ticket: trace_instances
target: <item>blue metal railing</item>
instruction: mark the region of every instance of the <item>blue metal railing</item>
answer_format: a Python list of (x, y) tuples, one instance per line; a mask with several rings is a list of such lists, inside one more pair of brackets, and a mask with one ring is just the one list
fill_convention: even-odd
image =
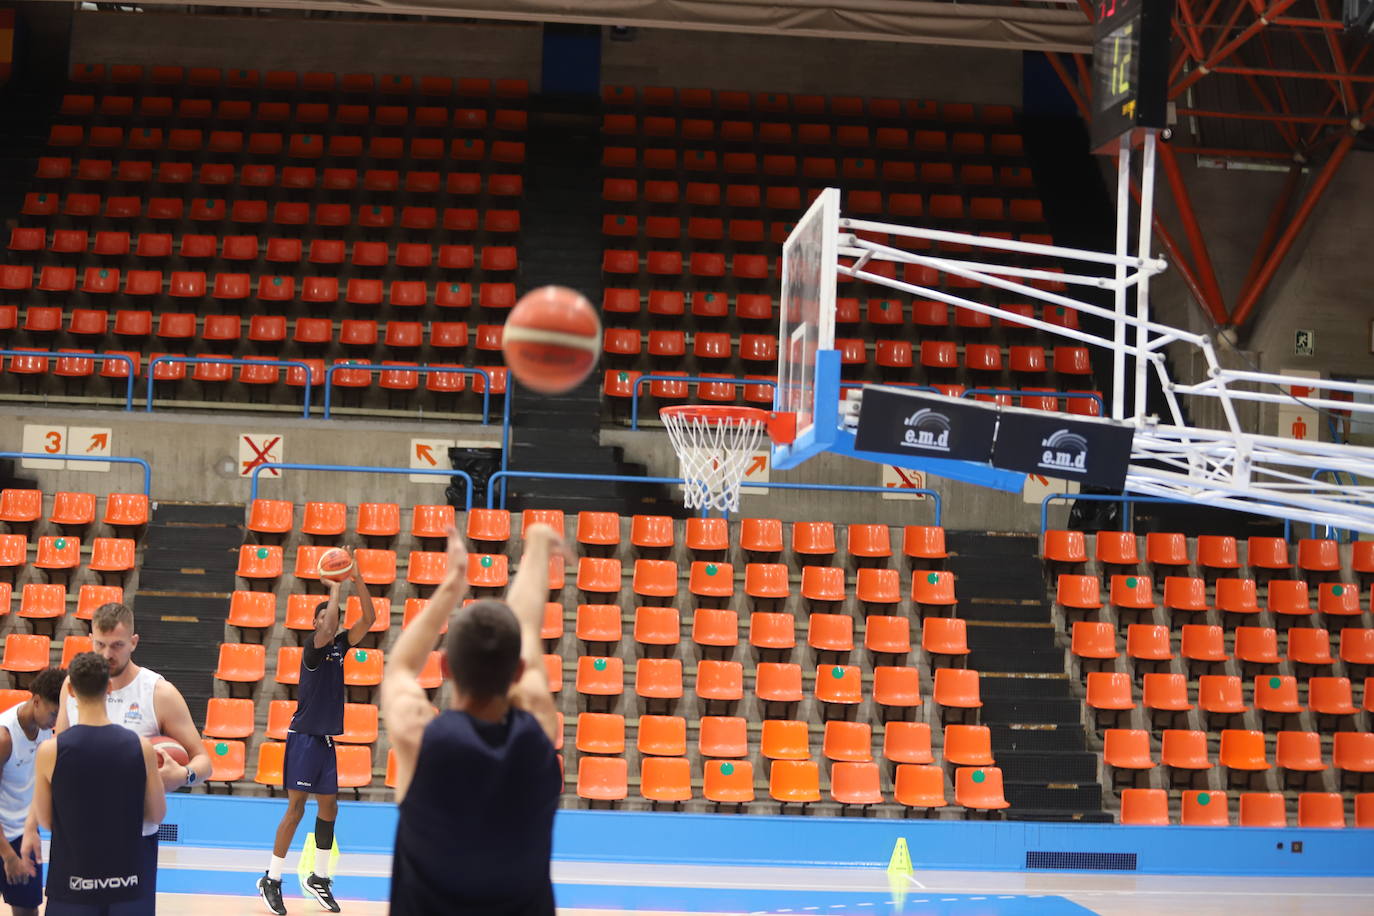
[[(502, 482), (500, 501), (503, 508), (505, 503), (504, 484), (505, 479), (544, 479), (679, 485), (685, 482), (683, 478), (618, 475), (604, 475), (532, 471), (514, 471), (502, 470), (492, 475), (488, 484), (487, 497), (487, 508), (495, 508), (498, 500), (496, 483)], [(879, 486), (769, 482), (765, 483), (743, 482), (742, 487), (755, 488), (819, 491), (892, 493), (894, 488)], [(934, 523), (940, 526), (942, 517), (942, 501), (939, 493), (928, 489), (903, 489), (899, 492), (903, 494), (919, 494), (931, 497), (934, 507)]]
[(146, 411), (151, 412), (154, 408), (155, 369), (159, 364), (219, 364), (235, 366), (249, 366), (294, 367), (303, 369), (303, 417), (310, 418), (311, 394), (313, 384), (311, 368), (308, 363), (291, 360), (259, 359), (243, 359), (223, 357), (192, 357), (173, 355), (156, 356), (148, 362), (147, 380)]
[(473, 483), (471, 477), (463, 471), (450, 469), (421, 469), (367, 466), (315, 464), (279, 463), (268, 462), (254, 467), (250, 475), (250, 503), (258, 498), (260, 474), (267, 470), (295, 470), (341, 472), (364, 472), (369, 473), (458, 477), (465, 481), (465, 503), (464, 510), (471, 508), (473, 501)]
[[(1322, 537), (1327, 539), (1334, 537), (1339, 541), (1352, 541), (1356, 539), (1355, 531), (1348, 529), (1338, 529), (1328, 524), (1322, 527)], [(1342, 472), (1335, 469), (1318, 468), (1311, 473), (1310, 479), (1315, 481), (1325, 474), (1332, 474), (1335, 483), (1340, 484)], [(1284, 539), (1291, 542), (1293, 519), (1285, 519), (1284, 528)], [(1316, 537), (1317, 531), (1317, 523), (1309, 523), (1309, 537)], [(1350, 486), (1358, 486), (1358, 479), (1353, 473), (1345, 472), (1350, 477)]]
[(323, 417), (328, 420), (331, 416), (332, 396), (334, 374), (339, 371), (354, 370), (373, 372), (392, 371), (417, 373), (421, 376), (435, 373), (446, 374), (471, 375), (481, 378), (484, 382), (482, 394), (482, 425), (490, 425), (489, 402), (491, 386), (490, 374), (484, 370), (477, 368), (419, 365), (391, 365), (368, 363), (345, 363), (334, 363), (326, 369), (323, 402)]
[(127, 370), (125, 381), (126, 389), (124, 410), (133, 411), (134, 389), (134, 380), (137, 373), (137, 367), (133, 359), (125, 354), (115, 353), (89, 353), (68, 351), (0, 350), (0, 357), (9, 356), (85, 359), (100, 361), (119, 361), (126, 364)]
[(1160, 497), (1132, 496), (1121, 494), (1052, 493), (1043, 498), (1041, 502), (1040, 527), (1042, 538), (1048, 527), (1048, 514), (1049, 504), (1053, 501), (1074, 501), (1081, 500), (1095, 502), (1119, 502), (1122, 506), (1121, 519), (1123, 531), (1130, 530), (1134, 515), (1126, 511), (1127, 504), (1144, 503), (1167, 503), (1190, 504), (1185, 501)]
[(1090, 392), (1076, 392), (1041, 390), (975, 388), (964, 391), (960, 397), (968, 398), (980, 395), (1002, 395), (1024, 397), (1035, 397), (1076, 399), (1090, 399), (1096, 403), (1098, 408), (1098, 416), (1102, 416), (1105, 409), (1103, 398), (1098, 394)]
[(0, 452), (0, 458), (7, 458), (80, 461), (91, 462), (104, 462), (120, 464), (134, 464), (142, 467), (144, 480), (143, 493), (151, 499), (151, 488), (152, 472), (151, 465), (144, 459), (128, 457), (79, 455), (61, 453), (57, 454), (21, 452)]
[(639, 430), (639, 408), (642, 386), (646, 383), (658, 381), (669, 381), (686, 383), (712, 383), (727, 384), (737, 387), (755, 385), (765, 385), (776, 391), (778, 384), (774, 379), (743, 379), (727, 377), (682, 376), (665, 375), (643, 375), (636, 380), (631, 397), (631, 430)]

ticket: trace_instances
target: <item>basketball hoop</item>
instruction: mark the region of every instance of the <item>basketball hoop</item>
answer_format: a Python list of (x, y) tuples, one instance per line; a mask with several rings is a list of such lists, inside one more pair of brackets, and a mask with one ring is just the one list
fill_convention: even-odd
[(684, 503), (687, 508), (717, 509), (723, 512), (737, 511), (739, 504), (739, 487), (756, 452), (765, 441), (765, 433), (781, 441), (787, 437), (786, 430), (791, 414), (778, 414), (757, 408), (726, 406), (682, 405), (661, 408), (660, 416), (668, 430), (673, 447), (680, 460), (681, 474), (685, 482)]

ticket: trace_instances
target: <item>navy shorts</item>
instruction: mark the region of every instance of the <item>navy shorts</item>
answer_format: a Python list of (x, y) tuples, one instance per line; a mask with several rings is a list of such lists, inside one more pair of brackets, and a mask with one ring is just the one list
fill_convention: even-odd
[(334, 795), (338, 794), (337, 773), (337, 760), (332, 737), (289, 732), (287, 739), (284, 760), (284, 789), (320, 795)]
[(136, 900), (115, 903), (97, 904), (75, 903), (49, 899), (45, 911), (45, 916), (156, 916), (156, 882), (158, 851), (158, 838), (156, 834), (142, 837), (141, 852), (140, 877), (144, 886), (144, 893)]
[[(36, 909), (42, 904), (43, 878), (43, 867), (40, 862), (36, 867), (36, 876), (23, 883), (9, 883), (2, 870), (0, 870), (0, 898), (12, 907)], [(22, 837), (8, 841), (16, 855), (20, 854)]]

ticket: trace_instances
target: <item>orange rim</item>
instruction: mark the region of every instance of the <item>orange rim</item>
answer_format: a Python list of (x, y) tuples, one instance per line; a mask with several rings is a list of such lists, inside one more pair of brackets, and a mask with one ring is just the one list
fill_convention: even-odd
[(782, 444), (790, 444), (795, 437), (795, 415), (788, 412), (776, 412), (757, 408), (728, 405), (711, 405), (690, 404), (664, 407), (659, 410), (660, 417), (666, 420), (671, 417), (700, 420), (709, 423), (739, 425), (747, 423), (761, 423), (772, 441)]

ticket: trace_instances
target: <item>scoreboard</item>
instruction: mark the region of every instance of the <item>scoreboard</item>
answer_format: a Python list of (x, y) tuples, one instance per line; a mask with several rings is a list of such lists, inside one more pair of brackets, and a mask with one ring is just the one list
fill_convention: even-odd
[(1092, 119), (1091, 138), (1094, 152), (1111, 152), (1122, 135), (1139, 128), (1162, 129), (1167, 126), (1167, 92), (1171, 19), (1174, 14), (1175, 0), (1095, 0), (1097, 18), (1094, 31)]

